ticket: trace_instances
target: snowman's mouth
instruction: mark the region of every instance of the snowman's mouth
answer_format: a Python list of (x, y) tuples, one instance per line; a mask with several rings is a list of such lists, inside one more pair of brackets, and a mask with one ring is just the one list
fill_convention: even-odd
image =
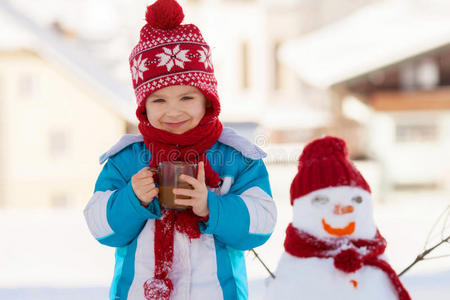
[(332, 235), (338, 236), (351, 235), (355, 230), (355, 226), (356, 226), (355, 222), (350, 222), (349, 224), (342, 228), (337, 228), (333, 227), (326, 222), (325, 219), (322, 219), (322, 222), (324, 230), (328, 233)]

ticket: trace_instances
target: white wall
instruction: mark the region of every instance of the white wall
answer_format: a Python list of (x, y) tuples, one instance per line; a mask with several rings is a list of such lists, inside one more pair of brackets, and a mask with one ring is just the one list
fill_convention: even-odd
[[(377, 112), (373, 116), (370, 122), (371, 147), (371, 152), (380, 162), (388, 185), (396, 184), (405, 185), (415, 184), (422, 185), (426, 185), (435, 183), (444, 185), (449, 183), (450, 159), (450, 118), (449, 112), (424, 111), (426, 112), (408, 112), (386, 113)], [(438, 135), (436, 141), (409, 141), (401, 142), (396, 140), (396, 124), (436, 124)]]
[[(1, 141), (4, 163), (1, 167), (3, 176), (1, 187), (4, 193), (4, 200), (8, 205), (29, 207), (50, 204), (52, 198), (65, 197), (71, 206), (80, 206), (85, 204), (89, 198), (99, 171), (98, 156), (107, 150), (125, 131), (125, 122), (113, 112), (106, 109), (100, 104), (99, 97), (93, 91), (85, 89), (82, 83), (52, 64), (29, 52), (0, 53), (0, 74), (5, 88), (1, 114), (3, 136)], [(20, 87), (20, 80), (25, 74), (33, 79), (33, 99), (24, 99)], [(62, 135), (62, 151), (51, 152), (51, 134)]]

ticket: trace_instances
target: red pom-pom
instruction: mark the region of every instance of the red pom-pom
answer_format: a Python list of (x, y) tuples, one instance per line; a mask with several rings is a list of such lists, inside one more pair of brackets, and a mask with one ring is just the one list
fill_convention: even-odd
[(167, 278), (163, 279), (158, 279), (154, 278), (149, 280), (144, 283), (144, 295), (146, 300), (169, 300), (170, 296), (171, 293), (173, 289), (173, 285), (170, 279)]
[(173, 29), (180, 25), (184, 18), (184, 14), (182, 9), (180, 5), (174, 0), (157, 0), (155, 3), (147, 7), (146, 16), (146, 20), (149, 25), (155, 28), (166, 30)]
[(346, 249), (348, 250), (344, 250), (337, 254), (334, 258), (334, 266), (338, 269), (342, 271), (347, 273), (351, 273), (356, 271), (362, 267), (362, 262), (360, 256), (356, 250), (354, 249)]
[(323, 138), (317, 139), (308, 144), (303, 151), (300, 157), (300, 162), (305, 162), (309, 160), (320, 159), (326, 158), (331, 156), (340, 157), (346, 158), (348, 156), (348, 152), (345, 141), (336, 137), (328, 136)]

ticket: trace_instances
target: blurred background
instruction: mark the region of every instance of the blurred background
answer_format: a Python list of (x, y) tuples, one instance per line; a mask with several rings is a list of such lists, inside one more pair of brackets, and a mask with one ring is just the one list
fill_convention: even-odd
[[(450, 0), (180, 0), (186, 16), (185, 23), (197, 24), (211, 47), (222, 107), (221, 120), (264, 149), (268, 155), (266, 161), (279, 214), (277, 227), (269, 242), (256, 250), (273, 272), (283, 249), (284, 231), (292, 216), (289, 200), (289, 187), (297, 168), (297, 159), (304, 145), (312, 139), (328, 134), (346, 139), (352, 159), (372, 187), (376, 223), (388, 242), (387, 255), (394, 269), (399, 272), (412, 262), (425, 248), (433, 246), (449, 233), (450, 177)], [(114, 249), (99, 244), (89, 233), (81, 212), (93, 193), (95, 181), (101, 169), (98, 158), (127, 133), (136, 134), (135, 99), (131, 83), (128, 58), (143, 26), (146, 6), (155, 2), (150, 0), (34, 0), (0, 0), (0, 299), (106, 299), (114, 265)], [(450, 299), (450, 246), (445, 243), (430, 254), (434, 258), (417, 264), (401, 277), (414, 299)], [(268, 273), (251, 254), (247, 254), (250, 299), (260, 299)]]

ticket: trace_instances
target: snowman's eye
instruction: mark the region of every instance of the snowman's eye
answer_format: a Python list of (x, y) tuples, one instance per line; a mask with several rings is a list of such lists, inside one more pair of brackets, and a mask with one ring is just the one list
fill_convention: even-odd
[(329, 201), (328, 197), (320, 195), (316, 195), (318, 196), (314, 196), (311, 201), (313, 205), (314, 204), (323, 204), (321, 205), (328, 203)]
[(352, 201), (357, 203), (358, 204), (362, 203), (363, 200), (361, 196), (356, 196), (352, 198)]

